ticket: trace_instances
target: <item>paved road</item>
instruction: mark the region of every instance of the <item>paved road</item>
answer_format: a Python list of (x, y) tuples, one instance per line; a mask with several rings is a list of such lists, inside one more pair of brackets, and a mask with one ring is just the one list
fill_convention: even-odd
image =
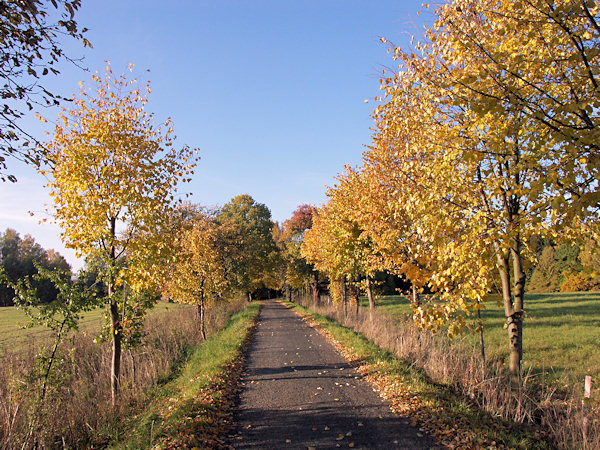
[(310, 327), (292, 311), (278, 302), (266, 302), (262, 310), (257, 330), (250, 347), (239, 406), (235, 417), (237, 426), (230, 438), (230, 445), (242, 449), (315, 448), (432, 448), (434, 443), (426, 436), (420, 437), (417, 430), (392, 413), (389, 407), (320, 334)]

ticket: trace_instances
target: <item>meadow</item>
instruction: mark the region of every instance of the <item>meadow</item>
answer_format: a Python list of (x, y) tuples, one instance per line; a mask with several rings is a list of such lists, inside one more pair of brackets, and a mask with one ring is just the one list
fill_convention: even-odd
[[(600, 353), (597, 346), (600, 341), (600, 292), (579, 292), (577, 293), (557, 293), (527, 294), (525, 300), (526, 317), (524, 323), (523, 357), (524, 373), (542, 385), (552, 385), (556, 387), (571, 386), (579, 392), (583, 390), (584, 379), (586, 375), (591, 375), (596, 385), (600, 380)], [(508, 354), (507, 332), (503, 327), (505, 320), (503, 311), (492, 299), (481, 312), (484, 326), (486, 357), (489, 362), (506, 361)], [(392, 318), (405, 319), (410, 317), (412, 307), (404, 296), (382, 296), (375, 302), (380, 312)], [(479, 336), (467, 332), (462, 336), (455, 338), (455, 342), (458, 346), (479, 348)]]
[[(23, 310), (15, 307), (2, 307), (0, 310), (0, 353), (6, 351), (14, 352), (27, 349), (41, 345), (47, 344), (52, 334), (51, 330), (41, 325), (28, 328), (24, 327), (30, 322)], [(105, 308), (97, 308), (84, 314), (79, 323), (79, 331), (85, 335), (93, 335), (98, 334), (104, 322), (104, 318)], [(190, 308), (190, 306), (176, 303), (171, 303), (159, 301), (148, 313), (150, 317), (156, 315), (169, 311), (175, 311), (182, 309)]]

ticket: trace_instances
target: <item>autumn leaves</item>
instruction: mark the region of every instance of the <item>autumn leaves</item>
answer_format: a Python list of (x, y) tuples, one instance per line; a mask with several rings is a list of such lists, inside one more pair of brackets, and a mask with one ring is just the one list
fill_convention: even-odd
[[(329, 202), (315, 214), (299, 256), (296, 240), (285, 246), (294, 264), (303, 257), (334, 281), (365, 281), (365, 289), (376, 270), (405, 275), (414, 285), (413, 308), (416, 320), (423, 328), (438, 329), (446, 325), (452, 335), (471, 323), (471, 318), (490, 298), (490, 292), (499, 292), (507, 320), (513, 377), (520, 378), (526, 265), (533, 256), (527, 245), (533, 235), (546, 235), (575, 242), (584, 237), (598, 240), (599, 176), (598, 135), (600, 29), (597, 3), (589, 0), (529, 1), (455, 0), (438, 8), (435, 22), (412, 53), (390, 46), (390, 52), (399, 64), (397, 73), (384, 72), (372, 144), (360, 169), (347, 168), (328, 192)], [(176, 150), (171, 122), (155, 128), (152, 116), (144, 111), (149, 90), (114, 74), (108, 67), (106, 78), (94, 76), (94, 90), (82, 89), (68, 112), (64, 110), (47, 153), (52, 165), (49, 186), (55, 199), (54, 216), (63, 229), (65, 242), (84, 255), (98, 255), (105, 269), (104, 280), (108, 287), (116, 354), (123, 323), (114, 293), (126, 284), (133, 293), (165, 283), (161, 263), (171, 261), (173, 249), (162, 240), (170, 225), (165, 221), (174, 214), (173, 195), (180, 182), (189, 180), (195, 161), (194, 151), (186, 147)], [(179, 257), (195, 250), (207, 267), (225, 259), (233, 269), (227, 281), (250, 293), (270, 272), (254, 268), (278, 265), (268, 216), (247, 256), (227, 256), (208, 220), (200, 218), (179, 240)], [(220, 291), (222, 280), (196, 277), (207, 284), (196, 287), (196, 297)], [(225, 208), (220, 214), (234, 227), (242, 223)], [(170, 287), (184, 297), (191, 285), (179, 286), (174, 281)], [(268, 249), (256, 244), (260, 239), (271, 242)], [(236, 209), (242, 212), (244, 200), (240, 198)], [(318, 279), (312, 281), (318, 296)], [(182, 261), (180, 275), (187, 273)], [(434, 294), (420, 299), (424, 291)]]
[(550, 2), (538, 0), (519, 1), (459, 0), (442, 5), (436, 12), (436, 21), (412, 54), (391, 45), (389, 50), (399, 65), (396, 73), (385, 72), (381, 81), (382, 97), (374, 113), (376, 125), (371, 146), (360, 169), (347, 168), (328, 192), (329, 202), (318, 211), (313, 229), (306, 233), (303, 255), (334, 278), (370, 274), (379, 269), (405, 275), (419, 290), (434, 294), (412, 302), (415, 319), (422, 327), (436, 329), (446, 325), (452, 335), (470, 323), (470, 317), (490, 299), (490, 292), (499, 292), (506, 317), (510, 351), (510, 371), (517, 381), (521, 372), (525, 282), (524, 265), (533, 257), (527, 246), (533, 235), (548, 235), (573, 242), (591, 236), (598, 242), (599, 170), (598, 132), (600, 27), (597, 2), (568, 0)]
[(102, 283), (106, 286), (110, 321), (110, 336), (113, 343), (111, 385), (114, 404), (119, 391), (120, 357), (124, 337), (131, 332), (128, 325), (139, 324), (147, 304), (145, 293), (154, 292), (164, 283), (163, 270), (159, 270), (172, 255), (172, 249), (162, 233), (169, 227), (168, 220), (174, 208), (174, 194), (179, 182), (188, 181), (195, 165), (195, 150), (186, 147), (176, 149), (171, 120), (158, 127), (153, 124), (153, 116), (145, 111), (149, 86), (140, 87), (135, 80), (129, 80), (124, 76), (116, 77), (108, 66), (105, 77), (93, 76), (93, 86), (88, 88), (83, 84), (70, 109), (62, 111), (56, 125), (53, 138), (47, 145), (47, 157), (51, 165), (48, 185), (54, 204), (51, 213), (61, 227), (64, 244), (76, 250), (78, 254), (97, 261)]

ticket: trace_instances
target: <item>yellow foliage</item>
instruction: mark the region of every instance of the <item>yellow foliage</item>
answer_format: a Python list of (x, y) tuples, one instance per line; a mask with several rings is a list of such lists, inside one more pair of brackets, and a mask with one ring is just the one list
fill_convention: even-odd
[[(48, 186), (55, 203), (51, 212), (62, 229), (62, 238), (66, 246), (75, 249), (78, 255), (98, 255), (107, 263), (115, 287), (125, 280), (136, 290), (152, 284), (157, 272), (152, 266), (169, 251), (167, 244), (161, 241), (160, 231), (172, 207), (176, 188), (183, 176), (192, 175), (195, 164), (195, 151), (186, 146), (175, 150), (172, 123), (169, 118), (162, 127), (153, 125), (153, 115), (145, 111), (150, 85), (141, 86), (134, 80), (128, 81), (125, 76), (115, 77), (109, 65), (103, 78), (96, 74), (92, 76), (93, 86), (88, 88), (82, 83), (70, 109), (63, 109), (57, 122), (52, 140), (46, 145), (48, 157), (52, 164)], [(129, 259), (127, 269), (117, 272), (110, 268), (121, 256)]]
[(220, 296), (227, 288), (226, 269), (224, 263), (224, 256), (220, 247), (218, 225), (206, 217), (198, 217), (185, 225), (181, 230), (175, 246), (175, 257), (171, 265), (166, 292), (173, 300), (181, 303), (196, 304), (205, 303), (209, 305), (216, 296)]

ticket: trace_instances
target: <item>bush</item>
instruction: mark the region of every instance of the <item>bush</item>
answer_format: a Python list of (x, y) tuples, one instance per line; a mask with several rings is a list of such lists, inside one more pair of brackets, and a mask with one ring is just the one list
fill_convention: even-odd
[(561, 284), (560, 289), (561, 292), (568, 292), (591, 291), (600, 290), (600, 280), (585, 272), (568, 272), (564, 274), (564, 280)]

